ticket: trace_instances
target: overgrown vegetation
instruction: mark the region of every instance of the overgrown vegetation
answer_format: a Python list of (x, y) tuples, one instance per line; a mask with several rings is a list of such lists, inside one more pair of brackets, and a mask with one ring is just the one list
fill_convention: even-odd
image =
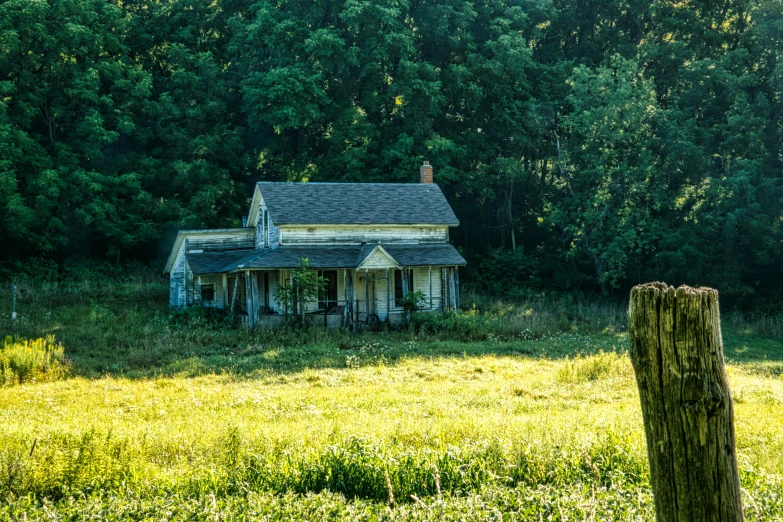
[[(623, 306), (571, 296), (533, 295), (514, 303), (463, 294), (464, 311), (442, 317), (418, 314), (408, 329), (353, 334), (316, 328), (255, 332), (204, 319), (201, 309), (186, 317), (166, 311), (167, 288), (163, 285), (98, 283), (21, 287), (18, 322), (2, 317), (2, 330), (31, 339), (54, 334), (72, 362), (71, 372), (52, 382), (31, 382), (4, 389), (0, 402), (0, 519), (97, 518), (138, 519), (165, 513), (170, 520), (267, 517), (272, 520), (485, 520), (501, 513), (520, 520), (653, 520), (653, 515), (636, 386), (627, 356)], [(783, 516), (783, 447), (778, 433), (783, 401), (783, 342), (756, 334), (754, 324), (740, 323), (724, 330), (731, 384), (736, 398), (737, 436), (748, 520), (768, 520)]]
[(318, 4), (265, 0), (209, 2), (131, 0), (29, 1), (7, 0), (0, 4), (0, 231), (0, 262), (7, 271), (40, 274), (63, 269), (80, 255), (104, 273), (125, 259), (159, 260), (166, 255), (176, 229), (239, 226), (255, 181), (321, 181), (416, 182), (421, 160), (429, 160), (462, 225), (452, 237), (470, 261), (462, 278), (486, 293), (512, 293), (527, 286), (541, 290), (621, 291), (638, 282), (657, 280), (720, 288), (723, 297), (751, 308), (779, 309), (783, 300), (783, 179), (783, 110), (781, 0), (709, 2), (528, 1), (524, 2), (337, 0)]
[(326, 281), (317, 271), (310, 268), (309, 259), (300, 258), (296, 267), (292, 269), (289, 281), (277, 287), (275, 291), (276, 300), (282, 309), (291, 312), (292, 316), (301, 327), (306, 325), (305, 316), (307, 309), (307, 304), (318, 299), (325, 287)]
[(63, 346), (55, 340), (55, 335), (49, 334), (45, 338), (30, 340), (7, 336), (0, 346), (0, 387), (31, 382), (40, 382), (56, 380), (68, 374), (68, 362), (65, 357)]

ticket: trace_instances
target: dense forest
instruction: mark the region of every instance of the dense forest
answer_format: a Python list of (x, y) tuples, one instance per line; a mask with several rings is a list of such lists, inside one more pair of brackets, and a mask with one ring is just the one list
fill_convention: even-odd
[(239, 226), (256, 180), (364, 181), (416, 182), (421, 161), (428, 160), (462, 223), (451, 237), (469, 261), (464, 283), (494, 293), (514, 288), (624, 292), (630, 284), (652, 280), (714, 286), (728, 299), (774, 305), (783, 302), (783, 0), (660, 1), (603, 0), (1, 0), (0, 19), (0, 259), (6, 272), (55, 271), (76, 262), (160, 264), (179, 228)]

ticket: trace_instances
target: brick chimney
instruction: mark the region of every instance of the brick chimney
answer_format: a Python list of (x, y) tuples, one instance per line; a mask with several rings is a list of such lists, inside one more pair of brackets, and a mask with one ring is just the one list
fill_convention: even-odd
[(433, 184), (433, 167), (429, 163), (429, 161), (424, 161), (423, 165), (420, 168), (420, 183), (425, 184)]

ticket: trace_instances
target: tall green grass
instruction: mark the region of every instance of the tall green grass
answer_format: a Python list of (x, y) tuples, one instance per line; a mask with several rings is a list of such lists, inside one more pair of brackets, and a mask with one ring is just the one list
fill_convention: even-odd
[(580, 384), (597, 380), (603, 378), (612, 378), (619, 377), (630, 378), (634, 374), (628, 357), (621, 353), (600, 351), (597, 355), (583, 357), (580, 353), (573, 358), (567, 358), (564, 364), (559, 369), (557, 375), (558, 381), (565, 384)]
[(69, 364), (65, 356), (63, 345), (57, 342), (54, 335), (47, 335), (46, 337), (33, 340), (28, 340), (7, 336), (0, 346), (0, 386), (8, 386), (30, 382), (40, 382), (56, 380), (68, 374)]
[[(118, 282), (37, 284), (21, 287), (17, 322), (0, 313), (0, 329), (21, 339), (42, 339), (52, 348), (52, 369), (0, 395), (0, 520), (168, 518), (174, 520), (256, 519), (283, 520), (653, 520), (653, 513), (636, 386), (626, 352), (626, 304), (568, 295), (531, 295), (508, 302), (464, 292), (459, 313), (416, 315), (410, 328), (375, 332), (308, 330), (248, 330), (200, 312), (173, 315), (167, 308), (167, 287), (158, 280)], [(770, 520), (783, 516), (783, 462), (777, 424), (783, 394), (778, 377), (783, 350), (772, 319), (728, 315), (724, 323), (729, 375), (737, 397), (738, 445), (748, 520)], [(65, 375), (60, 362), (72, 378), (48, 383)], [(0, 295), (0, 308), (11, 304)]]

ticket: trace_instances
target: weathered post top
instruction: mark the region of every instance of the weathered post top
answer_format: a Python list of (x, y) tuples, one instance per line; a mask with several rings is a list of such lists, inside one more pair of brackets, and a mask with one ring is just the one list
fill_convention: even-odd
[(663, 283), (650, 283), (634, 287), (631, 291), (629, 313), (630, 352), (639, 390), (647, 443), (657, 520), (661, 522), (710, 521), (731, 522), (743, 520), (737, 463), (733, 419), (733, 406), (724, 364), (717, 291), (709, 288), (671, 287)]

